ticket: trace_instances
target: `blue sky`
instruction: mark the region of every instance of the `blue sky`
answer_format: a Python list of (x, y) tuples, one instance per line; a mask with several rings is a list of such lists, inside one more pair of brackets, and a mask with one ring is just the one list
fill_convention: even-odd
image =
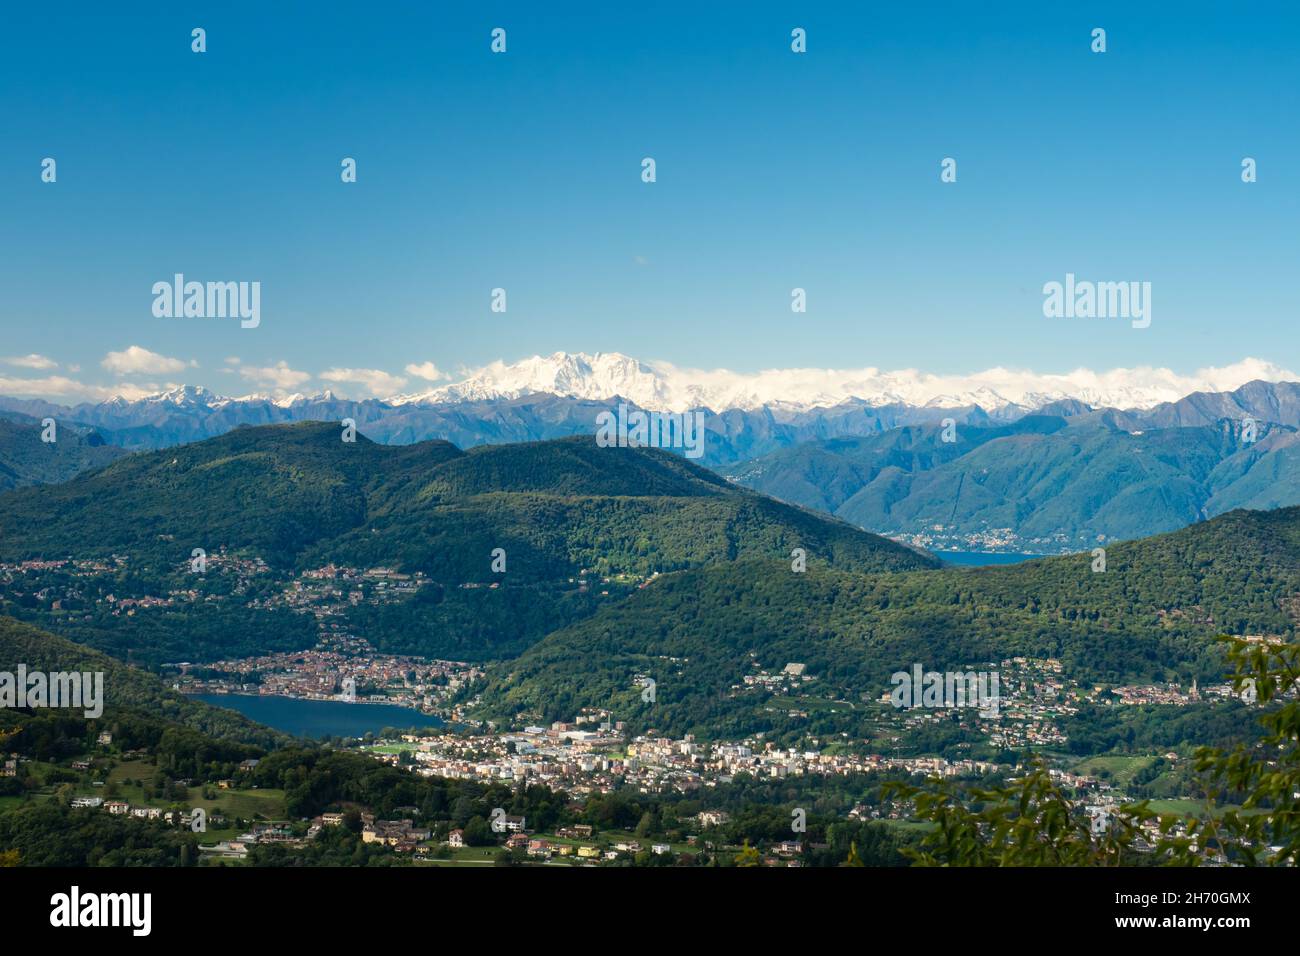
[[(1295, 300), (1300, 218), (1300, 17), (1283, 6), (1080, 4), (390, 4), (156, 4), (157, 11), (109, 12), (101, 3), (11, 8), (0, 39), (2, 356), (47, 355), (58, 369), (0, 368), (0, 380), (56, 375), (91, 384), (192, 380), (234, 395), (254, 390), (253, 379), (222, 367), (227, 357), (312, 375), (338, 365), (401, 374), (408, 363), (430, 361), (446, 371), (557, 350), (612, 351), (694, 367), (867, 366), (959, 373), (1000, 365), (1047, 371), (1156, 364), (1184, 371), (1252, 356), (1300, 369)], [(1041, 285), (1065, 276), (1152, 282), (1152, 325), (1043, 318)], [(153, 317), (151, 285), (178, 272), (192, 279), (261, 281), (262, 324)], [(196, 365), (181, 371), (119, 375), (101, 366), (105, 355), (131, 346)], [(807, 288), (808, 313), (790, 313), (790, 288)], [(507, 288), (509, 312), (489, 311), (491, 288)], [(489, 52), (491, 28), (507, 29), (508, 53)], [(342, 157), (358, 160), (358, 183), (340, 183)], [(190, 29), (207, 29), (208, 53), (190, 52)], [(957, 159), (958, 182), (940, 183), (939, 161)], [(1259, 182), (1241, 183), (1242, 157), (1257, 159)], [(807, 29), (808, 53), (790, 52), (790, 30)], [(656, 158), (658, 182), (640, 182), (642, 157)], [(58, 182), (40, 182), (40, 161), (57, 159)], [(1107, 53), (1090, 52), (1092, 28), (1107, 29)]]

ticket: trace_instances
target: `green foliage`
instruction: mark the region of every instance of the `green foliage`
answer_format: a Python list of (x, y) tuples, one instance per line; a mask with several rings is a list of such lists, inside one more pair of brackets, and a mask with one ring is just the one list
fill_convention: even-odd
[(68, 423), (56, 422), (55, 442), (42, 442), (43, 427), (39, 419), (11, 412), (0, 412), (0, 491), (31, 485), (64, 482), (78, 474), (104, 466), (125, 454), (124, 450), (106, 443), (98, 433)]
[[(1066, 675), (1082, 682), (1205, 681), (1223, 673), (1224, 654), (1213, 638), (1226, 627), (1241, 634), (1293, 634), (1288, 601), (1300, 588), (1300, 508), (1271, 512), (1235, 512), (1175, 533), (1110, 547), (1106, 572), (1093, 574), (1088, 553), (1003, 567), (866, 575), (810, 565), (806, 574), (793, 574), (786, 562), (740, 561), (664, 577), (625, 601), (549, 636), (507, 665), (499, 666), (484, 692), (485, 712), (507, 718), (521, 712), (568, 720), (584, 706), (609, 708), (633, 728), (734, 738), (758, 731), (781, 732), (788, 726), (770, 707), (771, 695), (732, 690), (760, 668), (775, 674), (789, 661), (803, 662), (818, 680), (817, 695), (845, 700), (838, 716), (820, 715), (799, 726), (805, 733), (863, 733), (862, 715), (852, 703), (878, 699), (890, 687), (888, 675), (918, 662), (940, 671), (1019, 655), (1062, 660)], [(637, 674), (655, 678), (658, 697), (653, 705), (640, 701)]]
[(1107, 416), (1029, 416), (1011, 424), (991, 427), (960, 426), (956, 442), (943, 443), (939, 428), (912, 426), (873, 436), (813, 442), (777, 451), (737, 469), (740, 483), (791, 502), (817, 508), (861, 526), (891, 532), (922, 532), (939, 525), (952, 538), (1004, 528), (1043, 547), (1090, 547), (1100, 534), (1111, 540), (1163, 533), (1236, 508), (1276, 508), (1300, 503), (1300, 457), (1291, 427), (1268, 425), (1258, 443), (1242, 444), (1235, 422), (1133, 431)]
[[(935, 567), (936, 560), (838, 521), (761, 497), (663, 450), (601, 448), (589, 437), (460, 451), (444, 441), (398, 446), (342, 442), (335, 424), (307, 423), (239, 429), (197, 444), (132, 456), (62, 485), (11, 492), (0, 507), (0, 560), (128, 557), (113, 579), (86, 585), (75, 607), (55, 609), (50, 594), (67, 592), (67, 572), (48, 572), (20, 595), (0, 595), (0, 610), (145, 664), (297, 649), (311, 645), (311, 621), (286, 610), (261, 610), (248, 606), (281, 588), (292, 572), (333, 564), (422, 572), (430, 582), (414, 601), (346, 609), (348, 623), (386, 651), (478, 660), (514, 654), (549, 632), (590, 615), (602, 603), (598, 588), (617, 598), (631, 583), (578, 588), (580, 572), (636, 578), (755, 556), (788, 557), (795, 546), (806, 549), (814, 564), (868, 570)], [(272, 571), (256, 576), (239, 595), (217, 574), (188, 574), (190, 553), (195, 548), (266, 560)], [(118, 600), (198, 587), (205, 601), (128, 616), (116, 614), (105, 600), (110, 587)], [(507, 552), (507, 574), (493, 574), (490, 555), (498, 547)]]
[[(224, 708), (213, 707), (169, 689), (156, 677), (99, 652), (9, 618), (0, 617), (0, 669), (11, 669), (21, 662), (31, 671), (57, 672), (70, 671), (103, 672), (104, 716), (94, 724), (101, 730), (112, 730), (122, 712), (145, 713), (158, 720), (183, 726), (209, 737), (236, 739), (251, 747), (267, 748), (286, 742), (289, 738)], [(29, 719), (12, 711), (0, 710), (0, 731), (12, 722)], [(71, 711), (71, 718), (76, 721), (82, 717), (82, 711)], [(47, 719), (43, 713), (36, 722)]]
[(1093, 866), (1144, 863), (1185, 866), (1203, 864), (1294, 865), (1300, 852), (1300, 701), (1295, 694), (1300, 678), (1300, 643), (1262, 643), (1225, 637), (1234, 668), (1233, 681), (1238, 691), (1253, 685), (1263, 711), (1257, 718), (1264, 731), (1259, 740), (1230, 749), (1203, 747), (1197, 753), (1196, 768), (1203, 776), (1207, 799), (1203, 812), (1192, 816), (1156, 813), (1146, 801), (1117, 808), (1108, 824), (1095, 833), (1088, 815), (1057, 786), (1041, 763), (1005, 787), (966, 788), (936, 779), (922, 786), (901, 782), (886, 783), (885, 794), (913, 801), (917, 817), (936, 825), (918, 847), (902, 851), (920, 864), (960, 866)]

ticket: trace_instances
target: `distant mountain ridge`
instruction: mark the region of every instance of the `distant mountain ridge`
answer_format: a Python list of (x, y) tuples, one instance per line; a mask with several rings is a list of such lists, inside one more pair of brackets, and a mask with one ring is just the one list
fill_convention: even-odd
[(99, 431), (68, 424), (57, 426), (48, 442), (43, 439), (45, 428), (41, 421), (19, 413), (0, 411), (0, 491), (37, 484), (57, 483), (67, 480), (84, 471), (107, 464), (126, 453), (124, 449), (108, 443)]
[[(718, 468), (810, 441), (879, 434), (898, 427), (937, 423), (949, 416), (962, 425), (988, 426), (1018, 420), (1030, 414), (1103, 417), (1124, 430), (1206, 424), (1225, 419), (1254, 419), (1300, 428), (1300, 383), (1255, 380), (1227, 392), (1196, 391), (1172, 401), (1155, 401), (1169, 386), (1111, 388), (1101, 396), (1128, 401), (1123, 407), (1108, 407), (1075, 395), (1022, 389), (1010, 397), (985, 388), (936, 393), (937, 384), (892, 388), (878, 381), (846, 382), (838, 395), (797, 380), (784, 386), (754, 376), (696, 380), (688, 373), (677, 374), (615, 353), (593, 356), (561, 354), (487, 370), (460, 383), (388, 399), (344, 399), (328, 391), (316, 395), (223, 397), (201, 387), (185, 386), (142, 399), (61, 406), (38, 400), (0, 397), (0, 408), (38, 418), (47, 416), (99, 430), (110, 443), (132, 449), (160, 448), (215, 437), (237, 426), (354, 419), (367, 437), (391, 445), (443, 438), (459, 446), (542, 440), (596, 432), (596, 416), (622, 401), (641, 408), (671, 408), (703, 411), (706, 434), (704, 462)], [(1079, 392), (1096, 398), (1096, 390), (1081, 386)]]
[[(1129, 417), (1108, 412), (1065, 418), (1035, 414), (999, 427), (957, 427), (948, 443), (938, 427), (908, 427), (869, 437), (813, 442), (768, 454), (731, 470), (733, 480), (783, 500), (822, 510), (864, 527), (904, 538), (931, 549), (1028, 551), (1036, 554), (1085, 549), (1111, 541), (1164, 533), (1237, 508), (1264, 510), (1300, 504), (1300, 434), (1294, 426), (1257, 423), (1252, 441), (1239, 419), (1225, 418), (1206, 424), (1129, 429), (1120, 426)], [(1161, 409), (1149, 416), (1164, 422), (1179, 417), (1176, 410)]]

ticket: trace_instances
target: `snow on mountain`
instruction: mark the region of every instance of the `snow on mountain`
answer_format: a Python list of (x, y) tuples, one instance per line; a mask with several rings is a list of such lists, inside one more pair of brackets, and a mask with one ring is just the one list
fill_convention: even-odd
[[(555, 353), (512, 362), (496, 361), (451, 384), (383, 400), (387, 405), (414, 408), (474, 401), (491, 401), (538, 394), (601, 402), (620, 397), (646, 409), (668, 411), (706, 408), (715, 412), (767, 410), (779, 413), (802, 412), (854, 402), (872, 408), (895, 406), (929, 409), (977, 407), (996, 417), (1018, 416), (1057, 401), (1071, 399), (1093, 406), (1143, 411), (1197, 392), (1225, 393), (1252, 381), (1278, 382), (1298, 380), (1295, 374), (1263, 360), (1248, 358), (1229, 365), (1202, 369), (1187, 374), (1146, 366), (1098, 371), (1081, 368), (1060, 374), (998, 367), (967, 374), (943, 375), (913, 370), (790, 368), (741, 373), (723, 369), (703, 370), (638, 360), (620, 353)], [(270, 405), (290, 413), (309, 406), (349, 400), (332, 390), (311, 393), (257, 393), (235, 398), (221, 396), (201, 386), (185, 385), (146, 395), (129, 392), (85, 407), (97, 407), (106, 413), (125, 414), (136, 408), (157, 411), (167, 408), (194, 413), (243, 405)], [(16, 388), (9, 395), (30, 394)]]
[(1230, 391), (1252, 380), (1279, 381), (1296, 379), (1294, 373), (1252, 357), (1224, 367), (1202, 369), (1185, 376), (1164, 368), (1140, 367), (1097, 372), (1083, 368), (1057, 375), (1001, 368), (963, 375), (934, 375), (913, 369), (897, 370), (772, 369), (751, 373), (680, 368), (665, 362), (642, 362), (619, 353), (555, 353), (549, 356), (534, 356), (515, 363), (494, 362), (456, 383), (388, 400), (390, 404), (430, 404), (511, 398), (534, 392), (603, 401), (618, 395), (644, 408), (674, 411), (703, 406), (718, 411), (779, 406), (802, 409), (833, 406), (852, 399), (874, 406), (898, 404), (935, 408), (977, 406), (991, 412), (1013, 405), (1032, 410), (1054, 401), (1073, 398), (1094, 406), (1144, 410), (1198, 391)]

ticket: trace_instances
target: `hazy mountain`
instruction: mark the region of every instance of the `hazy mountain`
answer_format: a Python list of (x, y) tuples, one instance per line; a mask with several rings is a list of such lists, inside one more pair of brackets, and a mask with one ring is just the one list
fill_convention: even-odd
[(126, 453), (122, 448), (110, 445), (99, 431), (68, 425), (56, 426), (53, 443), (41, 440), (44, 429), (41, 420), (13, 412), (0, 412), (0, 491), (30, 485), (65, 481), (81, 472), (107, 464)]
[[(223, 397), (201, 387), (185, 386), (137, 400), (121, 399), (65, 407), (34, 400), (0, 398), (0, 408), (97, 429), (110, 443), (132, 449), (162, 448), (221, 435), (237, 426), (354, 419), (364, 435), (382, 443), (410, 443), (441, 438), (462, 447), (595, 434), (597, 416), (623, 402), (637, 408), (701, 412), (706, 434), (704, 464), (722, 468), (806, 442), (875, 435), (904, 426), (936, 425), (948, 417), (963, 425), (984, 426), (1016, 421), (1030, 414), (1098, 420), (1128, 431), (1251, 418), (1300, 428), (1300, 384), (1252, 381), (1231, 392), (1195, 392), (1175, 401), (1161, 401), (1182, 381), (1146, 372), (1097, 380), (1093, 373), (1049, 377), (995, 370), (961, 379), (944, 379), (913, 372), (778, 370), (751, 375), (683, 370), (657, 363), (643, 363), (616, 353), (558, 353), (513, 364), (495, 363), (464, 381), (386, 399), (345, 400), (328, 391), (313, 395)], [(1261, 363), (1244, 363), (1263, 372), (1273, 371)]]
[[(1259, 424), (1255, 443), (1244, 442), (1240, 420), (1226, 419), (1207, 425), (1124, 430), (1108, 415), (1068, 419), (1034, 415), (1000, 427), (959, 426), (953, 443), (944, 443), (938, 427), (898, 429), (872, 438), (817, 442), (775, 452), (733, 470), (735, 481), (779, 498), (832, 513), (854, 523), (935, 546), (968, 549), (997, 546), (1012, 550), (1076, 550), (1109, 540), (1145, 536), (1171, 530), (1238, 507), (1265, 509), (1300, 503), (1300, 439), (1294, 427)], [(1166, 419), (1169, 411), (1162, 409), (1153, 416)]]

